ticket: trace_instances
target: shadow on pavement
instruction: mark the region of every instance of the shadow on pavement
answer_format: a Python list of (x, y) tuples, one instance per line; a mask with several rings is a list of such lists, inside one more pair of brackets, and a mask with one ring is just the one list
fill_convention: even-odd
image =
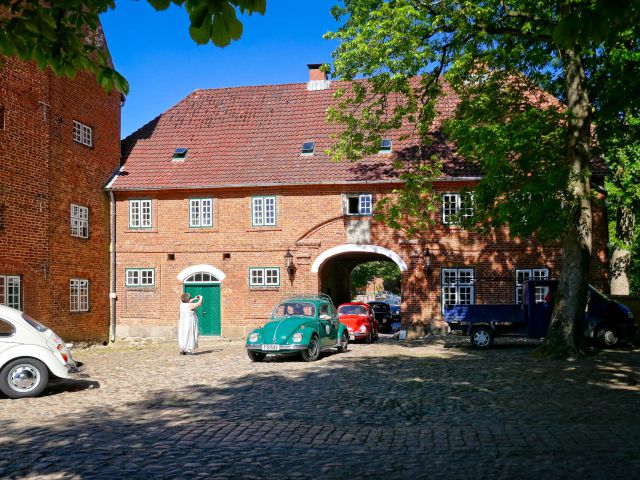
[(445, 358), (396, 355), (385, 357), (337, 357), (335, 362), (318, 362), (305, 369), (292, 369), (285, 357), (276, 357), (271, 363), (283, 363), (281, 371), (259, 363), (250, 374), (233, 378), (219, 386), (199, 385), (151, 393), (148, 399), (118, 407), (94, 406), (75, 418), (59, 418), (35, 428), (21, 429), (9, 423), (3, 426), (0, 448), (0, 477), (57, 476), (85, 478), (170, 478), (199, 476), (229, 478), (540, 478), (601, 478), (614, 476), (633, 478), (640, 467), (637, 446), (640, 442), (639, 352), (612, 352), (575, 362), (533, 359), (530, 347), (506, 351), (494, 350)]

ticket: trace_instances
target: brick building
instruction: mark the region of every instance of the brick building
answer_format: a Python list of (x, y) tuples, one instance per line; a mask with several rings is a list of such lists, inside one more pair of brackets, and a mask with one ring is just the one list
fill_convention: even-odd
[(40, 71), (34, 63), (8, 58), (0, 70), (0, 228), (0, 303), (24, 310), (69, 340), (107, 340), (109, 328), (109, 200), (103, 188), (118, 166), (120, 155), (120, 118), (121, 96), (118, 92), (104, 93), (91, 74), (80, 72), (75, 79), (58, 78), (50, 71)]
[[(417, 140), (408, 130), (391, 134), (381, 146), (380, 153), (357, 163), (334, 163), (324, 152), (340, 126), (325, 124), (326, 111), (340, 83), (327, 81), (315, 66), (311, 66), (309, 83), (196, 91), (123, 141), (123, 166), (108, 187), (116, 197), (117, 265), (117, 336), (163, 336), (175, 334), (181, 292), (203, 293), (205, 301), (200, 313), (201, 333), (236, 337), (264, 322), (279, 299), (295, 292), (328, 292), (337, 303), (349, 300), (349, 272), (358, 264), (373, 260), (394, 261), (402, 271), (402, 297), (403, 325), (414, 334), (441, 327), (443, 302), (503, 303), (516, 301), (522, 281), (530, 276), (557, 277), (560, 258), (559, 248), (545, 248), (528, 241), (513, 242), (502, 230), (483, 238), (452, 224), (451, 215), (469, 208), (459, 189), (476, 183), (480, 173), (455, 154), (455, 148), (444, 140), (435, 143), (427, 155), (437, 154), (444, 164), (444, 175), (434, 183), (442, 204), (435, 226), (417, 239), (410, 239), (372, 220), (373, 203), (399, 186), (392, 164), (395, 158), (416, 155)], [(595, 212), (594, 280), (601, 285), (605, 280), (604, 227), (601, 214)], [(452, 91), (437, 106), (442, 116), (450, 115), (457, 101)], [(287, 268), (288, 255), (293, 267)]]

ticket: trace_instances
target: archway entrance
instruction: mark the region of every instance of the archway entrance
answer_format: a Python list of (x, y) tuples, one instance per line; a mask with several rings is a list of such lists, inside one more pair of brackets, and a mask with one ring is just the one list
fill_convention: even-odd
[(366, 245), (344, 244), (321, 253), (312, 265), (311, 272), (319, 274), (319, 291), (330, 295), (336, 305), (352, 300), (352, 295), (350, 278), (352, 270), (358, 265), (374, 261), (393, 262), (398, 266), (401, 272), (407, 272), (407, 265), (397, 253), (383, 247), (372, 245)]
[(207, 265), (197, 265), (184, 270), (178, 275), (178, 279), (183, 283), (183, 291), (190, 294), (192, 298), (199, 294), (202, 298), (202, 305), (195, 310), (198, 316), (198, 326), (200, 334), (206, 336), (219, 336), (221, 333), (221, 306), (220, 283), (225, 277), (224, 273), (214, 267)]

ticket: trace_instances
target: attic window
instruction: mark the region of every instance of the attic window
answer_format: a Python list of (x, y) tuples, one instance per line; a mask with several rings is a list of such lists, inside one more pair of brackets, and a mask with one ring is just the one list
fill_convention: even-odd
[(173, 155), (172, 159), (175, 160), (184, 160), (186, 157), (188, 150), (187, 148), (181, 148), (176, 148)]
[(380, 147), (379, 153), (391, 153), (392, 141), (391, 139), (382, 139)]
[(315, 142), (311, 141), (307, 142), (304, 142), (302, 146), (301, 153), (303, 155), (313, 155), (315, 146)]

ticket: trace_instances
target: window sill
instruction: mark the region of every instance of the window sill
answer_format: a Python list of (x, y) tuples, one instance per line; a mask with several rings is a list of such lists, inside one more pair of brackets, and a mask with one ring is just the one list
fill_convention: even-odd
[(205, 234), (203, 233), (219, 233), (219, 229), (216, 227), (191, 227), (183, 231), (185, 232), (183, 233)]
[(264, 226), (266, 227), (259, 226), (255, 226), (248, 229), (247, 228), (246, 232), (265, 232), (282, 231), (282, 227), (272, 226)]
[(143, 291), (150, 292), (155, 291), (155, 286), (125, 286), (127, 292), (128, 291)]
[(129, 227), (126, 231), (126, 233), (158, 233), (158, 229), (153, 227), (149, 228), (144, 227), (134, 228)]
[(249, 286), (250, 291), (276, 291), (280, 290), (281, 286)]

